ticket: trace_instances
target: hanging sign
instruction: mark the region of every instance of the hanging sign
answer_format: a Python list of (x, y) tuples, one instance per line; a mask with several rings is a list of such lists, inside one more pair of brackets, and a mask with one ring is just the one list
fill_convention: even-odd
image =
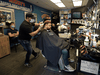
[(7, 0), (3, 1), (0, 1), (0, 6), (12, 8), (21, 10), (31, 12), (34, 10), (32, 8), (34, 7), (32, 5), (26, 2), (24, 2), (17, 0)]

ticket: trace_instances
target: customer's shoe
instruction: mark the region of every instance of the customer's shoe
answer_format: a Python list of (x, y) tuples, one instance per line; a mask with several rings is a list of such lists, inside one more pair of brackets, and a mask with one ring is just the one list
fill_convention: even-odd
[(29, 64), (24, 64), (25, 67), (29, 67), (29, 68), (33, 66), (32, 64), (28, 63)]
[(74, 59), (69, 59), (69, 62), (72, 63), (74, 62)]
[(63, 71), (70, 72), (74, 72), (76, 70), (73, 68), (69, 65), (68, 65), (64, 67), (66, 69)]
[(41, 52), (37, 52), (36, 57), (35, 55), (35, 59), (39, 57), (39, 53)]

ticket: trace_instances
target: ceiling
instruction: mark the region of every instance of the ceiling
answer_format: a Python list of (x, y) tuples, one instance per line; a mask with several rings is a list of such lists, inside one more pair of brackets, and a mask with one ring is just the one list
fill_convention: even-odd
[[(77, 8), (75, 7), (74, 6), (72, 0), (61, 0), (64, 4), (66, 7), (62, 8), (60, 8), (54, 4), (54, 3), (49, 0), (23, 0), (33, 4), (41, 7), (52, 11), (57, 11), (61, 9), (68, 9)], [(88, 0), (82, 0), (82, 6), (86, 6), (88, 2)]]

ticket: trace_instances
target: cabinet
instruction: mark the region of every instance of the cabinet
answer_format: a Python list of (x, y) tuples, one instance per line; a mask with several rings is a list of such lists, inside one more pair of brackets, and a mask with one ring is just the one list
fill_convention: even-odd
[(4, 35), (4, 31), (3, 26), (0, 26), (0, 36)]
[(0, 58), (10, 54), (10, 47), (9, 40), (9, 36), (5, 35), (4, 36), (0, 36)]

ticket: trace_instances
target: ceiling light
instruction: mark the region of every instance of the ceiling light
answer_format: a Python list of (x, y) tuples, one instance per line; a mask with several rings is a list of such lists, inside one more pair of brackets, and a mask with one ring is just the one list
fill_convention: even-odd
[(64, 7), (66, 6), (62, 3), (57, 3), (56, 5), (59, 7)]
[(82, 5), (82, 1), (73, 1), (74, 6), (81, 6)]
[(62, 0), (49, 0), (51, 1), (57, 5), (59, 7), (65, 7), (65, 5), (60, 1)]
[(72, 0), (73, 2), (76, 1), (83, 1), (81, 0)]
[(61, 3), (61, 0), (50, 0), (54, 3)]

